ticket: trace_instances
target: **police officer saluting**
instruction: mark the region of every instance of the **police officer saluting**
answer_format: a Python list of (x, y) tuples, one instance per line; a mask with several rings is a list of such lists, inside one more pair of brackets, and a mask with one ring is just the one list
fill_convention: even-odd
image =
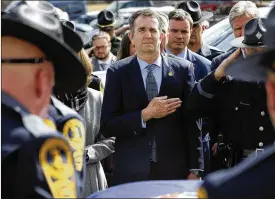
[(244, 37), (238, 38), (231, 43), (234, 46), (239, 47), (239, 49), (222, 62), (218, 68), (206, 77), (195, 86), (189, 99), (190, 100), (187, 108), (202, 115), (208, 115), (212, 114), (217, 118), (219, 126), (217, 127), (218, 131), (223, 137), (223, 142), (226, 144), (219, 148), (216, 143), (213, 148), (215, 153), (218, 151), (224, 158), (225, 167), (232, 167), (237, 164), (245, 158), (251, 155), (256, 155), (266, 146), (274, 143), (275, 137), (274, 129), (271, 123), (266, 104), (266, 94), (264, 82), (249, 82), (245, 80), (239, 80), (232, 76), (225, 76), (224, 69), (240, 55), (240, 47), (245, 49), (247, 60), (252, 54), (264, 51), (264, 37), (266, 30), (264, 23), (264, 19), (256, 19), (252, 19), (245, 25), (244, 32)]
[[(2, 70), (2, 156), (2, 196), (6, 198), (26, 198), (30, 197), (41, 198), (63, 198), (67, 197), (74, 198), (80, 197), (79, 183), (75, 168), (75, 164), (69, 143), (60, 133), (45, 124), (43, 119), (47, 117), (49, 105), (53, 87), (64, 92), (72, 92), (85, 85), (86, 75), (86, 71), (72, 49), (63, 41), (62, 25), (56, 17), (54, 13), (54, 8), (50, 3), (43, 1), (20, 2), (2, 15)], [(74, 81), (68, 78), (63, 78), (63, 71), (66, 71), (67, 75), (73, 77)]]
[(116, 37), (115, 32), (115, 28), (116, 20), (114, 15), (112, 11), (104, 10), (98, 14), (97, 21), (97, 25), (101, 31), (107, 32), (110, 36), (111, 40), (111, 52), (116, 56), (120, 46), (121, 40), (121, 38), (120, 37)]
[[(274, 186), (275, 170), (275, 145), (273, 144), (262, 153), (256, 157), (252, 157), (244, 161), (235, 167), (226, 171), (221, 171), (213, 173), (206, 177), (204, 182), (198, 193), (198, 198), (225, 199), (240, 199), (247, 198), (252, 199), (271, 198), (275, 198)], [(249, 56), (246, 60), (239, 61), (234, 64), (229, 66), (225, 69), (225, 73), (234, 77), (240, 80), (252, 82), (265, 82), (267, 94), (267, 104), (269, 112), (274, 129), (275, 125), (275, 56), (274, 58), (275, 50), (275, 37), (274, 39), (275, 31), (275, 8), (273, 8), (270, 13), (265, 23), (267, 32), (265, 35), (265, 43), (267, 47), (264, 52)]]

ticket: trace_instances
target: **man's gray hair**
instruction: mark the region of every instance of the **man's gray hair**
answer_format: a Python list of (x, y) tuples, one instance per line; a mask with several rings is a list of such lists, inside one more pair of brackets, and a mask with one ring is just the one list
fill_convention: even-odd
[(190, 23), (190, 30), (193, 26), (193, 21), (191, 15), (187, 12), (181, 9), (176, 9), (172, 11), (168, 14), (169, 20), (177, 20), (181, 21), (186, 20)]
[(168, 32), (169, 24), (169, 19), (167, 15), (162, 12), (158, 12), (159, 16), (159, 21), (161, 32), (165, 34)]
[(257, 18), (255, 17), (259, 17), (259, 11), (255, 3), (254, 3), (250, 1), (239, 1), (238, 3), (234, 5), (230, 11), (229, 16), (229, 21), (232, 28), (232, 21), (237, 17), (245, 15), (251, 16)]
[[(129, 19), (130, 30), (132, 34), (134, 33), (135, 23), (136, 20), (139, 16), (148, 17), (156, 18), (158, 21), (159, 22), (159, 14), (157, 12), (147, 8), (148, 9), (145, 9), (139, 10), (133, 13)], [(160, 30), (161, 32), (160, 26), (160, 22), (158, 25), (159, 32)]]

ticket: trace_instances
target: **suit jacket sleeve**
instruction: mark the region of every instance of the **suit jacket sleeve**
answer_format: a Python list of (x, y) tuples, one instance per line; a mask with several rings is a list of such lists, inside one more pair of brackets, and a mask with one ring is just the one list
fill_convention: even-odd
[[(193, 169), (199, 169), (203, 170), (204, 166), (203, 162), (202, 143), (201, 126), (201, 122), (197, 121), (195, 117), (187, 112), (186, 108), (183, 106), (184, 130), (185, 131), (187, 131), (187, 139), (185, 139), (185, 143), (189, 165), (188, 165), (190, 170)], [(192, 89), (194, 85), (195, 80), (194, 79), (194, 74), (191, 69), (190, 66), (187, 71), (187, 77), (185, 82), (184, 95), (184, 102), (186, 102), (186, 100)]]
[(101, 130), (102, 134), (106, 137), (114, 137), (112, 136), (118, 137), (122, 136), (123, 137), (129, 137), (134, 136), (142, 132), (141, 110), (136, 111), (132, 112), (124, 113), (123, 108), (123, 98), (122, 87), (119, 75), (119, 70), (111, 67), (107, 70), (106, 83), (104, 93), (103, 104), (102, 108), (101, 121)]
[[(113, 153), (114, 153), (115, 149), (114, 148), (115, 141), (115, 137), (106, 138), (99, 132), (96, 139), (97, 140), (96, 143), (93, 144), (85, 147), (86, 150), (89, 157), (89, 162), (88, 160), (87, 164), (99, 162)], [(102, 107), (102, 95), (100, 92), (99, 99), (100, 107)]]
[(85, 147), (88, 152), (89, 160), (87, 163), (87, 164), (99, 162), (100, 161), (112, 154), (115, 150), (114, 149), (115, 137), (105, 138), (102, 136), (100, 141), (99, 141), (92, 145), (88, 146)]
[(226, 80), (226, 78), (224, 78), (219, 81), (216, 80), (214, 76), (214, 71), (213, 71), (203, 79), (197, 83), (196, 83), (191, 92), (187, 100), (186, 107), (189, 113), (193, 115), (197, 118), (208, 117), (214, 112), (214, 109), (218, 106), (215, 95), (216, 96)]

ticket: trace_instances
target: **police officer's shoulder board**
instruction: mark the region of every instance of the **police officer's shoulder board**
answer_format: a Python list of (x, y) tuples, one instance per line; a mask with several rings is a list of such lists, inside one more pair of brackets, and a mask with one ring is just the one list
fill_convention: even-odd
[(3, 136), (2, 145), (2, 153), (4, 156), (2, 159), (2, 170), (6, 175), (2, 179), (8, 182), (10, 178), (14, 180), (13, 187), (9, 189), (14, 191), (4, 193), (7, 196), (37, 196), (60, 198), (69, 197), (73, 198), (77, 197), (76, 181), (73, 158), (68, 142), (53, 129), (47, 126), (40, 117), (29, 113), (26, 109), (15, 100), (6, 94), (5, 93), (2, 102), (3, 111), (2, 114), (2, 121), (4, 125), (2, 131)]

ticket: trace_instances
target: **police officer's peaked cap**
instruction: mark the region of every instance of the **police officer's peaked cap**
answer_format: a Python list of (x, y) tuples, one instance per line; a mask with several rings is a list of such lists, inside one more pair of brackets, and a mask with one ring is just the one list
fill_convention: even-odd
[[(3, 12), (2, 13), (2, 36), (12, 36), (32, 43), (40, 48), (46, 55), (49, 60), (53, 63), (55, 70), (55, 83), (56, 81), (55, 89), (61, 92), (74, 92), (85, 85), (86, 81), (87, 73), (84, 67), (77, 56), (76, 52), (64, 41), (62, 24), (57, 16), (53, 5), (46, 1), (23, 1)], [(75, 35), (76, 39), (79, 36)]]
[(97, 22), (98, 20), (97, 24), (99, 28), (101, 28), (106, 29), (114, 26), (116, 22), (115, 17), (113, 12), (108, 10), (104, 10), (100, 12), (97, 17)]
[(265, 52), (252, 55), (243, 60), (239, 60), (227, 67), (225, 71), (226, 75), (230, 75), (235, 78), (238, 79), (246, 81), (266, 81), (268, 75), (268, 71), (273, 71), (271, 72), (275, 73), (275, 63), (274, 65), (275, 57), (275, 7), (273, 7), (264, 23), (266, 28), (266, 32), (264, 35), (264, 43), (266, 46)]

